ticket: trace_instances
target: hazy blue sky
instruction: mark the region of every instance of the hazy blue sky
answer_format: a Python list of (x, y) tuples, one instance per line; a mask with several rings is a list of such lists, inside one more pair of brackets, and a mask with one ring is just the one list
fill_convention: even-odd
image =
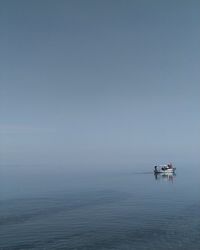
[(200, 124), (200, 1), (168, 0), (163, 1), (135, 0), (90, 0), (53, 1), (49, 0), (16, 1), (2, 0), (0, 4), (0, 106), (0, 152), (1, 162), (5, 164), (50, 163), (71, 165), (132, 164), (136, 162), (153, 163), (157, 161), (200, 161), (199, 151), (200, 145), (199, 135)]

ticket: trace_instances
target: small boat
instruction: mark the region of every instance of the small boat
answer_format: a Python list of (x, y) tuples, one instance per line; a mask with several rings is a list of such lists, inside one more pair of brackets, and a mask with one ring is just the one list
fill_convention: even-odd
[(154, 173), (156, 174), (163, 173), (167, 174), (168, 173), (174, 173), (176, 169), (177, 168), (173, 167), (172, 163), (170, 163), (168, 164), (155, 166), (154, 169)]

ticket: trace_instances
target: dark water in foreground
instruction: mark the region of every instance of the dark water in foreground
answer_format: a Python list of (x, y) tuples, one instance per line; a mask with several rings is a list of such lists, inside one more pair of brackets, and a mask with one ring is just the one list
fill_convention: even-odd
[(199, 192), (200, 188), (199, 169), (194, 166), (177, 166), (177, 176), (160, 176), (156, 179), (152, 173), (148, 173), (144, 167), (141, 172), (130, 168), (96, 172), (72, 172), (62, 169), (52, 170), (37, 168), (30, 170), (20, 167), (0, 167), (0, 249), (96, 249), (134, 249), (138, 250), (143, 249), (163, 250), (168, 249), (195, 250), (200, 249), (200, 199)]

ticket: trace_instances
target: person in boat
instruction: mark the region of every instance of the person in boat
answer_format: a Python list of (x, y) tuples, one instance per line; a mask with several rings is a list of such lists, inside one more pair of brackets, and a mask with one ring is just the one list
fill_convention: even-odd
[(169, 169), (172, 169), (173, 168), (171, 163), (167, 165)]
[(154, 167), (155, 171), (156, 173), (157, 171), (157, 166)]
[(167, 166), (163, 166), (161, 169), (164, 171), (170, 168)]

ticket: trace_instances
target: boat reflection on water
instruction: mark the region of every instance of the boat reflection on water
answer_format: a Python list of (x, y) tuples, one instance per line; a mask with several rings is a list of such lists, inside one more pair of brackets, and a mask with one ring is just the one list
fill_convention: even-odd
[(172, 184), (176, 176), (176, 174), (174, 173), (154, 173), (155, 179), (155, 180), (159, 181), (157, 180), (162, 180), (172, 182)]

